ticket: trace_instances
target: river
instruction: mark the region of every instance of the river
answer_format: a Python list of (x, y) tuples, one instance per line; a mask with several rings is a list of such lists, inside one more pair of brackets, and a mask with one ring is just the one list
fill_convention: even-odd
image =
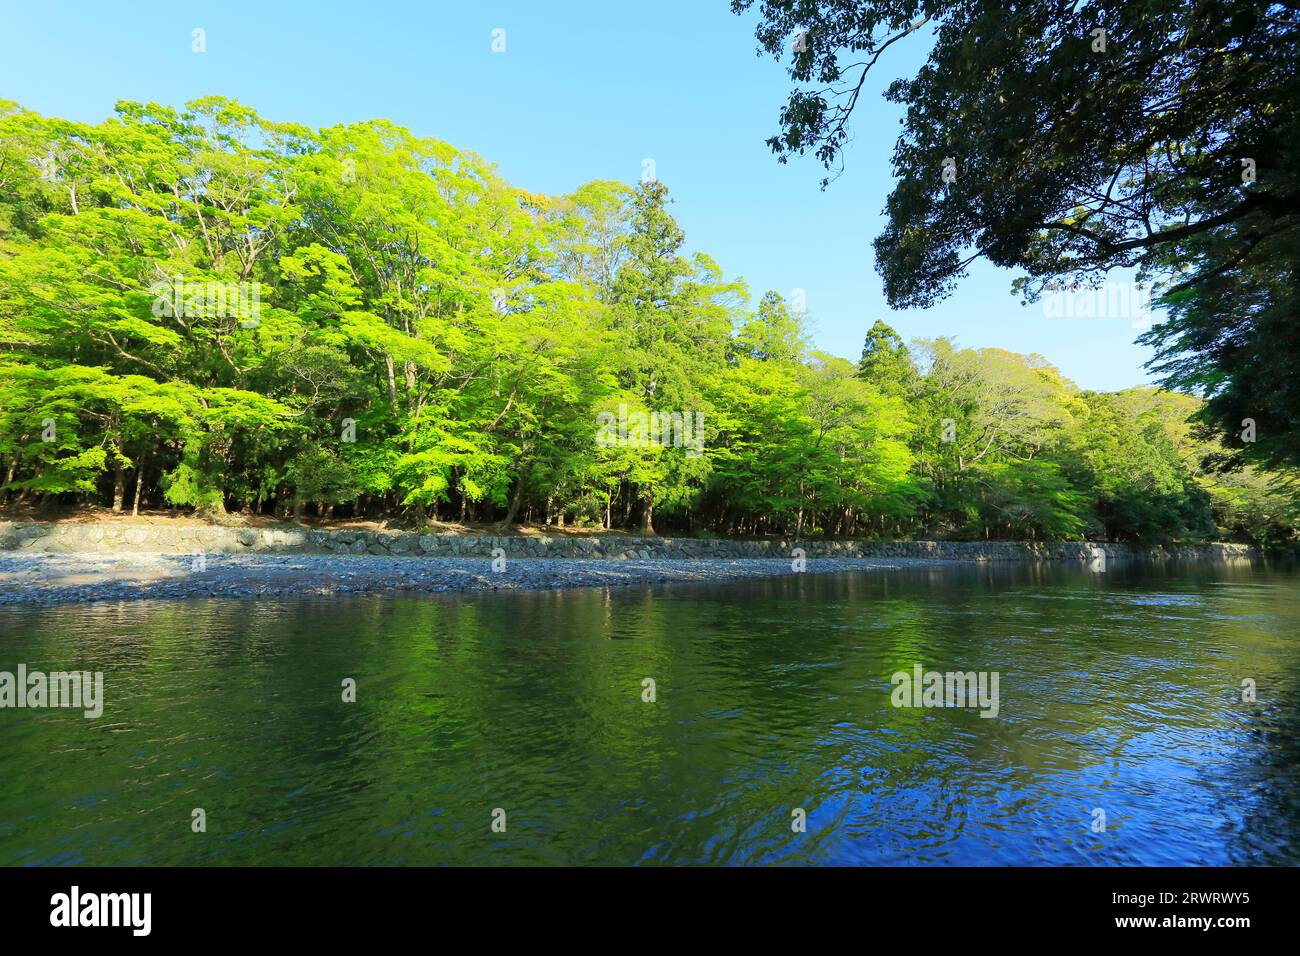
[[(1091, 864), (1300, 864), (1300, 574), (1260, 568), (1111, 566), (1104, 574), (1063, 566), (1006, 564), (602, 590), (263, 600), (146, 601), (0, 609), (0, 670), (102, 670), (103, 716), (89, 720), (76, 710), (0, 709), (0, 864), (462, 864)], [(892, 676), (923, 669), (997, 674), (997, 717), (971, 707), (894, 707)], [(1244, 680), (1254, 681), (1255, 701), (1242, 701)]]

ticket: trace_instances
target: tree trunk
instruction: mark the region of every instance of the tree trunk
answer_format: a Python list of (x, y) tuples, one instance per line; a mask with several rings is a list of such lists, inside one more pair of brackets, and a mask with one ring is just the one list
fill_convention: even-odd
[[(17, 457), (17, 452), (11, 454), (5, 480), (5, 485), (8, 486), (14, 479), (16, 471)], [(4, 500), (7, 502), (11, 495), (10, 491), (6, 490), (4, 493)]]
[(142, 486), (144, 481), (145, 465), (145, 456), (142, 451), (136, 471), (136, 476), (133, 500), (132, 517), (138, 516), (142, 495)]
[(121, 513), (123, 509), (123, 504), (125, 492), (125, 469), (119, 458), (115, 467), (112, 512), (115, 513)]
[(498, 524), (503, 528), (508, 528), (513, 524), (517, 516), (522, 503), (524, 483), (524, 476), (521, 472), (517, 478), (516, 483), (506, 515)]
[(644, 499), (641, 514), (641, 522), (640, 531), (642, 535), (649, 536), (654, 536), (655, 532), (653, 526), (653, 497)]

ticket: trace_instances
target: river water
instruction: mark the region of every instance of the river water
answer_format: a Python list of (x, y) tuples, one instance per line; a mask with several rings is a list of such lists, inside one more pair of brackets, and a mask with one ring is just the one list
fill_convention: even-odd
[[(73, 710), (0, 709), (0, 865), (51, 864), (1300, 864), (1300, 574), (1246, 567), (1112, 566), (1105, 574), (1057, 566), (997, 565), (605, 590), (262, 601), (205, 600), (0, 609), (0, 670), (102, 670), (105, 708), (97, 720)], [(894, 707), (892, 675), (922, 669), (997, 674), (997, 717), (973, 707)], [(344, 702), (344, 681), (356, 681), (356, 702)], [(1254, 681), (1255, 702), (1242, 701), (1244, 680)]]

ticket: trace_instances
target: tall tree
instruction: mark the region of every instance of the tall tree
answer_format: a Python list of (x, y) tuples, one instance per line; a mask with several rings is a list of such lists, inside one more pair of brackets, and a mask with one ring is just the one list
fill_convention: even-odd
[(910, 351), (895, 330), (879, 318), (868, 331), (857, 369), (858, 377), (874, 383), (882, 392), (899, 396), (908, 394), (916, 382), (917, 375)]

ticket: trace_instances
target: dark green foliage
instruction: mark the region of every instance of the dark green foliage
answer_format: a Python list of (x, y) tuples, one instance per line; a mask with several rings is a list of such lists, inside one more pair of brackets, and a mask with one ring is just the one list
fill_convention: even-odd
[[(921, 70), (888, 86), (886, 98), (906, 109), (892, 162), (896, 184), (886, 203), (887, 225), (875, 242), (876, 264), (892, 307), (924, 307), (950, 294), (977, 257), (1021, 272), (1017, 287), (1033, 300), (1048, 282), (1114, 283), (1132, 269), (1162, 296), (1171, 318), (1145, 334), (1167, 388), (1193, 390), (1208, 400), (1198, 417), (1246, 463), (1293, 467), (1300, 464), (1300, 301), (1296, 300), (1300, 257), (1300, 13), (1293, 2), (1226, 0), (1210, 5), (1194, 0), (1097, 0), (1069, 5), (1047, 0), (906, 0), (864, 3), (847, 0), (732, 0), (737, 13), (757, 8), (759, 48), (786, 62), (794, 87), (769, 144), (781, 160), (810, 151), (830, 170), (839, 168), (867, 71), (888, 68), (894, 45), (923, 45), (930, 52)], [(1244, 418), (1255, 422), (1255, 439), (1241, 441)], [(803, 51), (793, 50), (792, 35), (807, 29)]]

